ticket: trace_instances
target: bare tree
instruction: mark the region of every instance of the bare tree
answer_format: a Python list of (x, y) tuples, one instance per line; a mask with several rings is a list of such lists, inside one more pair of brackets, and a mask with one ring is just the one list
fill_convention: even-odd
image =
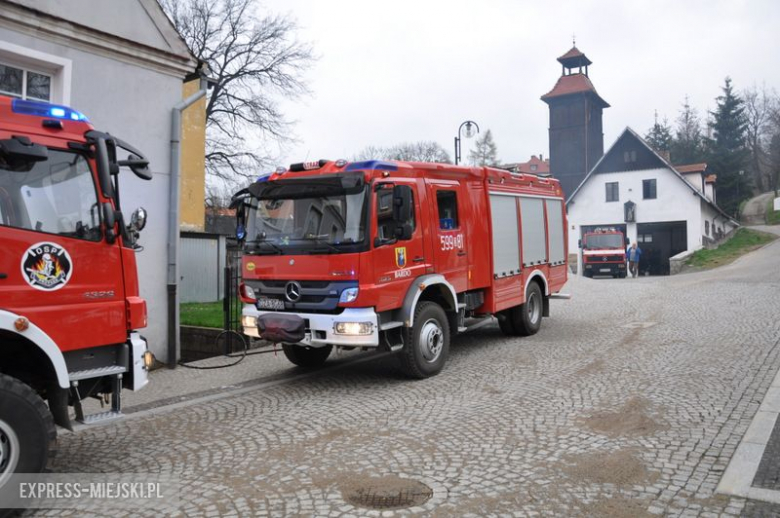
[(772, 183), (771, 178), (770, 155), (769, 147), (772, 137), (772, 124), (773, 106), (776, 102), (777, 94), (772, 92), (768, 92), (765, 86), (760, 89), (755, 86), (743, 92), (746, 124), (746, 143), (750, 151), (750, 165), (756, 186), (760, 192), (769, 189)]
[(418, 141), (398, 144), (393, 146), (386, 147), (368, 146), (354, 156), (352, 160), (369, 160), (373, 159), (418, 162), (452, 163), (448, 154), (438, 143), (431, 141)]
[(469, 162), (474, 165), (483, 166), (498, 166), (497, 147), (493, 139), (492, 133), (489, 128), (481, 137), (477, 138), (474, 147), (469, 153)]
[(315, 60), (310, 45), (296, 40), (297, 24), (289, 17), (278, 15), (258, 16), (256, 0), (160, 0), (163, 7), (196, 58), (208, 65), (210, 76), (217, 82), (208, 94), (206, 111), (207, 125), (206, 163), (208, 173), (214, 177), (230, 180), (239, 177), (252, 177), (269, 158), (262, 143), (270, 140), (281, 142), (290, 138), (290, 127), (278, 105), (280, 98), (295, 98), (308, 92), (302, 75)]
[(690, 105), (689, 98), (686, 94), (682, 109), (677, 117), (674, 137), (671, 143), (671, 157), (675, 164), (685, 164), (699, 162), (704, 159), (704, 138), (702, 134), (702, 123), (699, 114), (695, 108)]

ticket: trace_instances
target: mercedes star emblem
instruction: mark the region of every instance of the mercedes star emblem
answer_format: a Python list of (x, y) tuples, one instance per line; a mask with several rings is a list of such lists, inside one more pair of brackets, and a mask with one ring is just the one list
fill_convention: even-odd
[(301, 285), (297, 282), (291, 281), (286, 284), (285, 289), (285, 295), (288, 301), (293, 302), (297, 302), (301, 297)]

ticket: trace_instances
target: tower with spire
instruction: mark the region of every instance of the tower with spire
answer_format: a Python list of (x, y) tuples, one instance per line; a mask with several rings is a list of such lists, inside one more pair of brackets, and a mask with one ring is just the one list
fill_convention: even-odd
[(569, 51), (557, 59), (562, 64), (562, 74), (553, 89), (540, 98), (549, 105), (549, 148), (550, 170), (552, 176), (560, 180), (564, 192), (567, 197), (572, 193), (604, 153), (603, 140), (602, 111), (610, 105), (600, 97), (589, 78), (588, 67), (593, 63), (574, 45)]

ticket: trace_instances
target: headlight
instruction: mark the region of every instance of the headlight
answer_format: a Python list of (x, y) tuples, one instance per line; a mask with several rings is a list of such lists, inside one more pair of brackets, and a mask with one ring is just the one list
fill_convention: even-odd
[(342, 291), (339, 299), (339, 303), (348, 303), (352, 302), (358, 298), (359, 288), (355, 287), (353, 288), (348, 288)]
[(372, 334), (373, 327), (373, 323), (369, 322), (337, 322), (334, 327), (334, 331), (336, 334), (349, 335), (368, 335)]
[(254, 316), (247, 315), (243, 315), (242, 318), (242, 326), (250, 328), (257, 327), (257, 318)]

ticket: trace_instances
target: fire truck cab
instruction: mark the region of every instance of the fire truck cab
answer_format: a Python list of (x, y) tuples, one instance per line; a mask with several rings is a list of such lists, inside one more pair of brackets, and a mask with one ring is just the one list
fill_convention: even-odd
[(598, 227), (592, 231), (585, 233), (582, 240), (582, 254), (583, 276), (590, 277), (597, 275), (608, 275), (618, 278), (625, 278), (627, 273), (626, 254), (626, 242), (623, 232), (615, 228), (609, 227)]
[(398, 350), (405, 372), (418, 379), (439, 373), (447, 358), (451, 336), (497, 315), (501, 329), (508, 335), (532, 335), (539, 330), (543, 316), (549, 315), (549, 301), (567, 281), (566, 218), (561, 188), (557, 180), (484, 167), (466, 167), (443, 164), (371, 161), (347, 163), (323, 161), (294, 165), (253, 184), (233, 196), (238, 219), (237, 235), (245, 241), (242, 274), (243, 325), (245, 334), (281, 343), (287, 358), (301, 367), (321, 366), (334, 347)]
[[(118, 178), (121, 168), (128, 167), (141, 179), (152, 179), (145, 157), (131, 146), (106, 133), (96, 131), (82, 114), (65, 106), (0, 96), (0, 301), (0, 488), (13, 473), (35, 473), (44, 470), (56, 436), (55, 423), (71, 429), (68, 406), (73, 406), (78, 420), (88, 423), (121, 416), (120, 395), (123, 388), (138, 390), (147, 383), (147, 370), (154, 360), (138, 330), (147, 325), (146, 302), (140, 298), (135, 256), (137, 239), (147, 217), (142, 209), (137, 210), (127, 224), (120, 207)], [(112, 402), (109, 412), (84, 416), (81, 401), (89, 397), (100, 397)], [(130, 156), (125, 160), (118, 158), (123, 149)]]

